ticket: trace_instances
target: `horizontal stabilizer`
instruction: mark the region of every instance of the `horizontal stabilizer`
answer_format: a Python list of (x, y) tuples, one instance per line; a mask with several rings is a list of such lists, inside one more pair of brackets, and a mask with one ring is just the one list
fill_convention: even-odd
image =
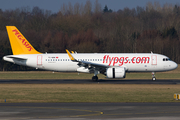
[(4, 56), (3, 58), (4, 60), (9, 58), (19, 60), (26, 60), (28, 59), (23, 57), (10, 55), (11, 56)]

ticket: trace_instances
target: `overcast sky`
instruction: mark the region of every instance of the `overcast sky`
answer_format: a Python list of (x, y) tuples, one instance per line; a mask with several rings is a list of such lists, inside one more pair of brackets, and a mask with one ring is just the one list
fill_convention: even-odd
[[(0, 9), (5, 10), (14, 9), (18, 8), (25, 7), (29, 6), (31, 9), (36, 6), (37, 6), (41, 9), (47, 10), (51, 10), (54, 13), (59, 11), (63, 3), (67, 4), (67, 6), (70, 1), (72, 5), (78, 2), (78, 3), (82, 4), (81, 3), (85, 4), (86, 2), (86, 0), (0, 0)], [(180, 4), (180, 0), (98, 0), (98, 1), (102, 6), (103, 9), (106, 4), (110, 10), (111, 8), (114, 11), (116, 11), (120, 9), (124, 9), (126, 7), (131, 8), (129, 9), (136, 8), (137, 6), (144, 7), (145, 7), (147, 3), (148, 2), (150, 1), (154, 3), (154, 1), (156, 1), (160, 3), (162, 5), (166, 4), (164, 3), (169, 3), (174, 5), (177, 4), (179, 5)], [(93, 5), (95, 1), (96, 0), (90, 0), (92, 4)]]

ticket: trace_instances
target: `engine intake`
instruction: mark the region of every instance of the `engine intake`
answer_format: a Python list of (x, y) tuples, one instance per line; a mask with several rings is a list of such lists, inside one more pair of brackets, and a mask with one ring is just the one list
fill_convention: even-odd
[(107, 78), (125, 78), (126, 74), (125, 72), (125, 68), (124, 67), (121, 67), (117, 68), (109, 68), (106, 70), (106, 74)]

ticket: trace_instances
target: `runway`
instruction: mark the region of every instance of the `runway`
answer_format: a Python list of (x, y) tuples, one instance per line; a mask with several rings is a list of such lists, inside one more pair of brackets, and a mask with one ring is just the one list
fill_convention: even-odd
[(122, 119), (131, 120), (148, 119), (165, 120), (172, 119), (170, 120), (180, 119), (180, 108), (179, 110), (180, 103), (1, 103), (0, 106), (0, 119), (28, 119), (32, 120), (39, 119), (51, 119), (74, 120), (81, 119), (79, 120), (100, 119), (106, 119), (117, 120)]
[(94, 82), (90, 79), (20, 79), (22, 80), (18, 79), (1, 79), (0, 82), (0, 84), (180, 84), (180, 80), (172, 79), (163, 80), (165, 79), (159, 79), (155, 81), (153, 81), (150, 79), (143, 79), (139, 80), (133, 79), (124, 79), (116, 80), (100, 79), (98, 82)]

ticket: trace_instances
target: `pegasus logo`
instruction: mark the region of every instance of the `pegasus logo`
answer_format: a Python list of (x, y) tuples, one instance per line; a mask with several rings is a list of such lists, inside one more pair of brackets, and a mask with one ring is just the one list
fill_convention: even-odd
[(25, 47), (28, 48), (28, 52), (29, 51), (33, 50), (32, 46), (28, 43), (28, 41), (24, 38), (23, 37), (18, 31), (17, 29), (11, 31), (15, 33), (15, 34)]

